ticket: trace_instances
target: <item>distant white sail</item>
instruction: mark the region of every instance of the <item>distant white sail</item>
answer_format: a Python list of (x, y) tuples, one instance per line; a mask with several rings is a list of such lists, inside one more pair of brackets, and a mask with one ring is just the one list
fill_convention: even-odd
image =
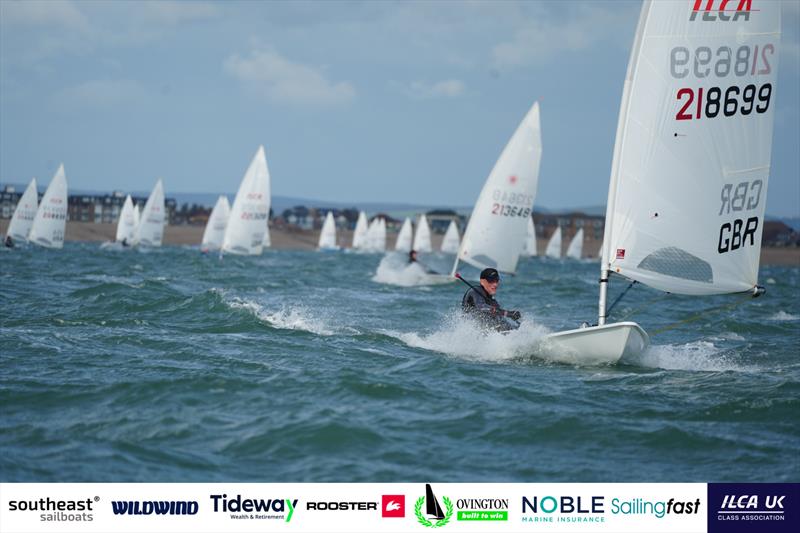
[(259, 146), (257, 151), (242, 179), (231, 210), (223, 241), (222, 252), (244, 255), (260, 255), (263, 250), (264, 234), (267, 229), (267, 223), (270, 207), (270, 178), (263, 146)]
[(365, 212), (361, 211), (359, 214), (353, 235), (352, 246), (353, 249), (363, 249), (367, 247), (367, 238), (368, 224)]
[(379, 252), (384, 252), (386, 249), (386, 238), (387, 234), (386, 229), (386, 222), (384, 218), (380, 218), (377, 225), (376, 236), (376, 250)]
[(62, 163), (48, 186), (36, 213), (29, 235), (29, 241), (38, 245), (49, 248), (63, 248), (68, 206), (67, 185), (64, 168)]
[(545, 255), (549, 257), (558, 259), (561, 258), (562, 238), (562, 234), (561, 227), (557, 226), (555, 230), (551, 236), (546, 248)]
[(205, 251), (213, 251), (221, 249), (224, 239), (225, 231), (227, 226), (230, 213), (230, 206), (226, 196), (220, 195), (210, 215), (205, 228), (201, 243), (201, 249)]
[(137, 245), (152, 247), (160, 247), (162, 243), (165, 219), (165, 213), (164, 194), (162, 181), (160, 178), (155, 185), (145, 204), (137, 230), (134, 242)]
[(535, 228), (532, 217), (528, 221), (527, 231), (525, 245), (522, 254), (531, 257), (538, 256), (537, 246), (537, 242)]
[(323, 250), (337, 249), (336, 228), (334, 217), (332, 211), (328, 211), (319, 236), (318, 249)]
[(583, 248), (584, 232), (583, 228), (579, 228), (574, 236), (567, 249), (566, 256), (573, 259), (582, 259)]
[(115, 241), (120, 242), (125, 242), (132, 245), (135, 238), (136, 225), (135, 208), (131, 196), (127, 195), (119, 215), (116, 231)]
[(139, 226), (141, 218), (141, 206), (136, 204), (134, 206), (134, 225), (135, 229), (134, 234), (135, 235), (138, 230), (138, 226)]
[(457, 226), (455, 221), (451, 221), (443, 238), (441, 245), (441, 251), (445, 253), (457, 253), (460, 243), (460, 238)]
[(267, 222), (264, 235), (262, 242), (262, 247), (265, 248), (270, 248), (271, 246), (271, 236), (269, 227), (269, 223)]
[(7, 235), (11, 237), (14, 241), (26, 241), (28, 237), (37, 212), (38, 204), (38, 196), (36, 179), (33, 178), (23, 194), (18, 201), (7, 230)]
[(412, 248), (412, 240), (413, 230), (410, 218), (406, 217), (398, 234), (395, 244), (395, 251), (408, 253)]
[(458, 258), (467, 262), (478, 268), (493, 267), (501, 271), (512, 273), (516, 271), (518, 259), (524, 245), (527, 232), (527, 220), (530, 216), (536, 193), (542, 149), (538, 103), (534, 103), (507, 144), (487, 179), (474, 208), (460, 247)]
[(425, 215), (424, 214), (419, 217), (413, 244), (413, 249), (418, 252), (431, 252), (432, 250), (430, 229)]

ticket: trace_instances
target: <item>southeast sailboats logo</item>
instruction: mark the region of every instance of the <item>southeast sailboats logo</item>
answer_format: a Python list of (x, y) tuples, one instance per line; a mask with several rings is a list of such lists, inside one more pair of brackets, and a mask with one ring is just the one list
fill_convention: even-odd
[[(426, 495), (417, 499), (415, 506), (415, 513), (419, 523), (427, 527), (441, 527), (449, 523), (454, 511), (453, 505), (449, 497), (443, 496), (442, 500), (447, 510), (445, 513), (434, 495), (430, 484), (426, 484)], [(425, 503), (425, 513), (430, 519), (425, 517), (422, 512), (422, 507)]]

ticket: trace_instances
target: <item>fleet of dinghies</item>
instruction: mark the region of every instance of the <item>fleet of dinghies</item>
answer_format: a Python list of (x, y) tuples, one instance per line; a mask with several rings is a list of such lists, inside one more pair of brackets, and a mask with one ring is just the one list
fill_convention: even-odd
[[(643, 2), (624, 84), (609, 185), (598, 303), (598, 325), (549, 335), (548, 342), (563, 355), (579, 363), (610, 363), (642, 353), (650, 343), (647, 333), (635, 322), (608, 323), (607, 292), (609, 283), (619, 276), (666, 292), (696, 296), (747, 292), (757, 296), (764, 291), (758, 284), (759, 256), (770, 168), (774, 108), (773, 100), (780, 44), (780, 3), (763, 3), (755, 13), (746, 5), (723, 23), (707, 24), (682, 2)], [(734, 57), (741, 65), (730, 67)], [(708, 87), (708, 78), (714, 79), (713, 86)]]

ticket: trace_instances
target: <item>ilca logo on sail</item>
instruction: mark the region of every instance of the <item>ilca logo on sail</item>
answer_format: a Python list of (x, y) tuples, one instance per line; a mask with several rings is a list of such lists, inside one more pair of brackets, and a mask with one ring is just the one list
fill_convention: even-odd
[[(441, 497), (446, 509), (446, 513), (442, 508), (434, 494), (430, 484), (426, 484), (426, 495), (417, 499), (415, 506), (415, 514), (420, 524), (427, 527), (442, 527), (448, 524), (454, 513), (454, 507), (452, 501), (446, 496)], [(425, 512), (423, 515), (422, 508), (425, 504)]]

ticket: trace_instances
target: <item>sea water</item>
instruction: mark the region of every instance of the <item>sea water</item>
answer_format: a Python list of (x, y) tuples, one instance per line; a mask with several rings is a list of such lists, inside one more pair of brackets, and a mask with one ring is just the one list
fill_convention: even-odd
[[(407, 274), (394, 278), (378, 254), (300, 252), (269, 250), (259, 257), (204, 255), (194, 248), (168, 247), (150, 250), (101, 250), (97, 244), (68, 243), (60, 252), (31, 247), (0, 252), (0, 474), (2, 481), (261, 481), (265, 482), (516, 481), (545, 482), (633, 481), (798, 481), (800, 465), (800, 268), (764, 266), (759, 275), (768, 292), (760, 298), (675, 296), (636, 285), (614, 309), (612, 320), (634, 319), (653, 335), (651, 348), (641, 356), (613, 365), (585, 367), (558, 363), (536, 352), (543, 335), (596, 320), (598, 265), (592, 262), (522, 259), (516, 276), (503, 276), (497, 297), (503, 306), (523, 312), (522, 328), (508, 335), (482, 333), (458, 314), (464, 285), (409, 286)], [(453, 257), (430, 254), (421, 258), (427, 266), (448, 273)], [(610, 301), (628, 285), (623, 279), (612, 281)], [(475, 280), (478, 271), (463, 267), (464, 276)]]

